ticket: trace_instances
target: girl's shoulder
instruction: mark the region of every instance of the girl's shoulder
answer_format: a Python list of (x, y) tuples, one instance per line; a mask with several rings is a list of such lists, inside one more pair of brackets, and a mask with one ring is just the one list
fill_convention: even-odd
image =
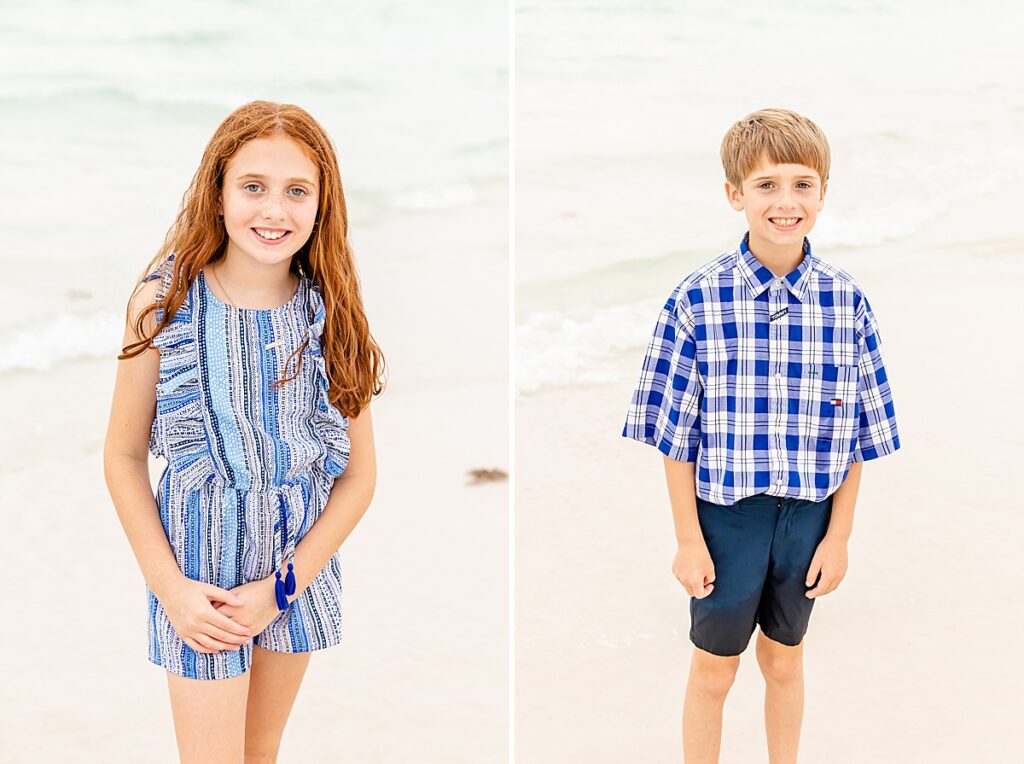
[(143, 285), (147, 287), (154, 285), (154, 293), (159, 300), (165, 295), (173, 275), (175, 254), (171, 253), (157, 263), (143, 279)]
[[(150, 305), (156, 305), (156, 309), (151, 314), (155, 327), (163, 321), (164, 303), (173, 283), (175, 254), (172, 253), (160, 261), (144, 277), (137, 296), (141, 311)], [(173, 306), (166, 325), (153, 337), (153, 345), (159, 348), (179, 340), (178, 334), (187, 330), (192, 318), (191, 293), (191, 284), (185, 290), (185, 296), (177, 306)]]

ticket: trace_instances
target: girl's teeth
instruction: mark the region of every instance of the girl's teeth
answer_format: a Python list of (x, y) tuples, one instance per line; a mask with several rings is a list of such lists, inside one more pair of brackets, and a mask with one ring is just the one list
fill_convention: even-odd
[(257, 233), (264, 238), (271, 239), (277, 239), (282, 237), (287, 232), (273, 232), (256, 229)]

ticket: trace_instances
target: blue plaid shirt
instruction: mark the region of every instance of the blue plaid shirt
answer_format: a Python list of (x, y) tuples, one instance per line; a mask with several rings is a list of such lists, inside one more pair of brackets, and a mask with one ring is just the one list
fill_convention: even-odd
[(900, 444), (877, 324), (866, 297), (850, 276), (815, 257), (806, 238), (800, 267), (783, 278), (776, 277), (749, 252), (746, 235), (738, 248), (724, 254), (683, 280), (670, 297), (658, 317), (622, 435), (653, 445), (676, 461), (695, 461), (697, 496), (725, 506), (756, 493), (821, 501), (843, 484), (851, 462), (870, 460), (897, 450)]

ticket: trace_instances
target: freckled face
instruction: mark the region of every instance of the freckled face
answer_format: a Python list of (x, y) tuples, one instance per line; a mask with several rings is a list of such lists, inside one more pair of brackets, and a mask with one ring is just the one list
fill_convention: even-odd
[(270, 137), (251, 140), (243, 145), (227, 163), (220, 200), (228, 237), (229, 255), (246, 257), (264, 264), (272, 264), (289, 259), (309, 240), (317, 214), (319, 193), (319, 174), (315, 165), (300, 145), (288, 136), (277, 135)]
[(752, 250), (754, 242), (766, 242), (776, 248), (799, 247), (814, 225), (817, 214), (823, 207), (827, 183), (823, 183), (816, 170), (801, 164), (775, 164), (763, 157), (758, 166), (742, 183), (742, 189), (737, 189), (726, 181), (726, 192), (730, 203), (735, 209), (744, 211), (750, 232)]

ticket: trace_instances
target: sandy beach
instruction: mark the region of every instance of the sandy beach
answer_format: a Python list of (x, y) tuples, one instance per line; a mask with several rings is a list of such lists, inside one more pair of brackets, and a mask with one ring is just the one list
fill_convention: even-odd
[[(468, 469), (507, 466), (507, 432), (497, 426), (473, 439), (461, 435), (482, 421), (504, 422), (506, 387), (496, 382), (393, 391), (373, 405), (380, 472), (377, 494), (368, 514), (343, 548), (345, 641), (340, 646), (314, 655), (283, 740), (280, 762), (504, 762), (507, 743), (507, 482), (468, 486)], [(164, 671), (146, 661), (145, 587), (104, 485), (101, 454), (115, 364), (92, 360), (66, 364), (52, 372), (19, 372), (4, 377), (0, 498), (5, 524), (0, 544), (9, 572), (0, 660), (1, 762), (177, 762)]]
[[(801, 761), (833, 764), (1007, 762), (1019, 757), (1018, 722), (1024, 667), (1014, 642), (1024, 625), (1018, 602), (1024, 575), (1015, 561), (1024, 528), (1018, 495), (1024, 404), (1017, 388), (1022, 368), (1024, 245), (1004, 204), (995, 196), (962, 204), (959, 213), (979, 223), (968, 232), (948, 218), (937, 220), (912, 245), (883, 245), (818, 254), (853, 273), (868, 294), (881, 324), (904, 447), (899, 453), (866, 465), (850, 549), (850, 571), (839, 589), (816, 604), (805, 646), (807, 699)], [(679, 722), (690, 653), (688, 600), (670, 571), (675, 542), (659, 452), (619, 436), (642, 352), (639, 346), (616, 362), (620, 377), (613, 383), (552, 388), (519, 397), (517, 424), (517, 655), (518, 761), (530, 764), (565, 762), (667, 764), (681, 761)], [(726, 705), (722, 764), (766, 761), (762, 723), (763, 683), (751, 648)]]

